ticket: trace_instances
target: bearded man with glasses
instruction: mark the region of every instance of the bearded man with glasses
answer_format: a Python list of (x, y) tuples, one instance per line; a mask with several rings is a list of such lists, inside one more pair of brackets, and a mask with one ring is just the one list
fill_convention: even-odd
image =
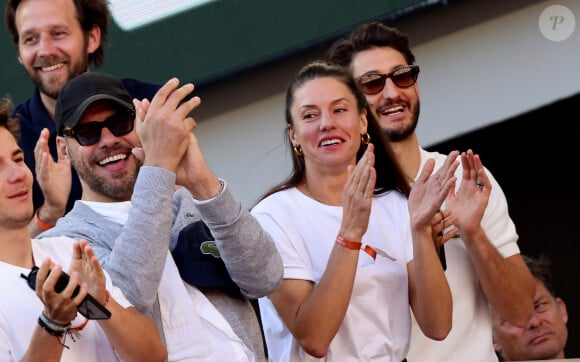
[(59, 219), (55, 227), (43, 233), (39, 237), (59, 235), (86, 239), (111, 277), (138, 309), (154, 318), (166, 342), (169, 361), (264, 361), (265, 354), (260, 325), (249, 299), (263, 297), (274, 291), (281, 282), (283, 273), (281, 258), (271, 238), (243, 205), (233, 196), (226, 183), (211, 171), (200, 149), (194, 132), (195, 120), (189, 115), (200, 103), (199, 97), (189, 97), (194, 88), (191, 83), (180, 85), (178, 79), (171, 79), (164, 84), (151, 100), (132, 99), (120, 80), (107, 74), (86, 72), (68, 81), (59, 94), (56, 106), (57, 142), (60, 154), (70, 159), (79, 176), (83, 191), (81, 200), (76, 201), (72, 210)]
[[(452, 293), (453, 305), (452, 330), (444, 341), (435, 341), (425, 337), (414, 320), (410, 348), (407, 358), (410, 362), (423, 361), (497, 361), (492, 342), (490, 304), (494, 311), (514, 325), (524, 326), (533, 313), (534, 281), (522, 258), (517, 244), (518, 236), (508, 212), (508, 205), (502, 189), (487, 169), (489, 184), (485, 184), (474, 175), (464, 172), (460, 165), (456, 172), (458, 192), (464, 187), (491, 188), (488, 204), (482, 219), (466, 213), (454, 213), (454, 200), (449, 198), (433, 220), (433, 242), (444, 246), (446, 274)], [(407, 36), (397, 29), (376, 22), (361, 25), (345, 38), (337, 40), (330, 48), (327, 55), (331, 61), (348, 68), (358, 82), (387, 137), (404, 172), (411, 183), (416, 179), (428, 159), (435, 158), (435, 171), (442, 166), (446, 156), (436, 152), (429, 152), (421, 147), (415, 130), (418, 122), (420, 110), (419, 87), (417, 83), (419, 68), (415, 63), (415, 57), (410, 48)], [(481, 223), (472, 221), (481, 219)]]
[(9, 99), (0, 100), (0, 277), (3, 291), (0, 295), (0, 361), (38, 361), (85, 362), (140, 361), (163, 361), (168, 353), (152, 320), (138, 312), (99, 264), (93, 250), (85, 240), (78, 240), (60, 235), (40, 240), (31, 238), (27, 225), (33, 213), (32, 192), (32, 173), (24, 161), (24, 151), (16, 144), (20, 136), (18, 120), (10, 116), (12, 104)]

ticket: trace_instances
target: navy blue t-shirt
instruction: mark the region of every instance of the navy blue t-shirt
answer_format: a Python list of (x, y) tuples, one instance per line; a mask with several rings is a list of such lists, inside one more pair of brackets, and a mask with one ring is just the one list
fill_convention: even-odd
[[(20, 127), (21, 137), (18, 145), (23, 149), (25, 163), (31, 170), (34, 177), (33, 194), (33, 199), (34, 209), (37, 210), (44, 202), (44, 198), (41, 190), (36, 180), (34, 149), (43, 128), (48, 128), (50, 132), (48, 145), (50, 152), (55, 160), (57, 159), (56, 136), (56, 129), (55, 124), (42, 103), (38, 89), (36, 89), (32, 97), (15, 108), (14, 115), (20, 117)], [(125, 78), (122, 82), (132, 98), (142, 99), (145, 98), (151, 100), (161, 85), (141, 81), (133, 79)], [(66, 210), (68, 212), (73, 206), (75, 201), (81, 198), (82, 190), (80, 182), (75, 170), (72, 168), (72, 185)]]

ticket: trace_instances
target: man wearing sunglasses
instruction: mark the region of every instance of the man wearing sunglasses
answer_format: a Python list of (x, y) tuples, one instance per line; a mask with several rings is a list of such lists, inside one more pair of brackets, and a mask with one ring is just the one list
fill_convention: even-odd
[[(508, 214), (507, 202), (499, 184), (486, 169), (491, 184), (486, 185), (478, 181), (477, 187), (491, 187), (491, 193), (485, 213), (481, 222), (474, 223), (472, 215), (455, 213), (450, 209), (444, 210), (433, 220), (435, 229), (442, 231), (434, 235), (435, 242), (445, 243), (446, 273), (453, 297), (453, 310), (452, 329), (446, 339), (440, 342), (425, 338), (414, 321), (410, 349), (407, 359), (411, 362), (422, 361), (450, 361), (497, 360), (492, 343), (490, 306), (513, 325), (524, 326), (533, 312), (534, 281), (520, 255), (515, 227)], [(407, 36), (398, 30), (377, 22), (361, 25), (345, 38), (337, 40), (328, 51), (328, 59), (350, 69), (365, 94), (371, 109), (376, 115), (386, 135), (390, 141), (403, 170), (410, 180), (415, 180), (428, 158), (436, 159), (436, 170), (443, 164), (446, 156), (435, 152), (428, 152), (421, 148), (415, 130), (418, 122), (420, 105), (418, 79), (419, 67), (414, 65), (415, 57), (410, 49)], [(452, 225), (459, 229), (457, 236), (443, 231)], [(461, 166), (456, 172), (458, 188), (464, 175)]]
[[(134, 308), (102, 269), (92, 249), (85, 240), (77, 241), (64, 235), (40, 240), (31, 238), (27, 225), (33, 212), (32, 199), (32, 175), (24, 160), (23, 150), (17, 145), (18, 131), (18, 121), (9, 116), (10, 103), (6, 101), (0, 105), (0, 277), (2, 281), (2, 291), (0, 295), (0, 361), (104, 361), (163, 361), (167, 353), (153, 321), (140, 313)], [(77, 315), (77, 310), (81, 310), (89, 294), (104, 308), (105, 316), (96, 318), (94, 314)], [(66, 264), (70, 278), (68, 283), (56, 284)]]
[[(162, 86), (151, 101), (132, 99), (119, 79), (101, 73), (87, 72), (72, 79), (61, 90), (56, 107), (59, 152), (69, 157), (80, 178), (83, 189), (82, 199), (77, 201), (71, 211), (59, 219), (55, 227), (40, 235), (44, 237), (63, 233), (68, 236), (86, 238), (107, 271), (138, 309), (151, 315), (159, 322), (168, 347), (169, 361), (185, 360), (216, 361), (265, 361), (260, 325), (248, 298), (267, 296), (280, 284), (283, 272), (281, 259), (271, 238), (238, 200), (234, 198), (226, 183), (209, 170), (192, 129), (196, 125), (189, 113), (201, 103), (198, 97), (187, 98), (193, 90), (193, 84), (179, 85), (178, 79), (171, 79)], [(157, 299), (159, 315), (155, 310)]]
[[(99, 68), (104, 62), (110, 15), (107, 0), (7, 0), (5, 12), (5, 22), (17, 49), (18, 59), (36, 88), (31, 98), (18, 105), (13, 112), (20, 118), (22, 136), (18, 143), (25, 152), (25, 161), (34, 174), (33, 198), (35, 215), (30, 224), (31, 232), (35, 235), (51, 227), (59, 217), (72, 208), (74, 201), (81, 197), (81, 186), (76, 172), (72, 170), (72, 179), (65, 169), (71, 169), (67, 159), (58, 156), (56, 145), (56, 129), (54, 119), (56, 99), (63, 85), (71, 78), (88, 71), (91, 64)], [(126, 88), (133, 97), (151, 99), (160, 86), (134, 79), (124, 78), (123, 82)], [(53, 156), (39, 159), (39, 174), (37, 174), (37, 161), (35, 157), (35, 148)], [(58, 168), (62, 170), (61, 174), (52, 174), (50, 178), (44, 173), (50, 168)]]

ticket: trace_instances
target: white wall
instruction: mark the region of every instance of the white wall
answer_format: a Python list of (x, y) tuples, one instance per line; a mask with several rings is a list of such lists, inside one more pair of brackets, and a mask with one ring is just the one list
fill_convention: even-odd
[(554, 42), (543, 36), (538, 25), (539, 16), (550, 2), (546, 2), (517, 11), (451, 34), (414, 48), (415, 54), (424, 71), (420, 75), (422, 114), (418, 128), (418, 133), (423, 144), (432, 144), (514, 116), (580, 92), (580, 0), (558, 1), (568, 7), (576, 16), (578, 27), (569, 39), (561, 42)]
[[(556, 2), (536, 2), (532, 5), (446, 34), (414, 46), (413, 50), (422, 69), (419, 80), (421, 89), (422, 111), (418, 132), (422, 144), (429, 145), (517, 115), (580, 92), (580, 0), (564, 0)], [(314, 51), (312, 53), (286, 60), (253, 75), (220, 82), (203, 96), (198, 125), (195, 131), (209, 164), (216, 173), (227, 180), (234, 192), (249, 208), (256, 202), (261, 193), (287, 176), (292, 164), (284, 140), (284, 96), (285, 86), (299, 66), (323, 53)], [(541, 12), (551, 4), (561, 4), (569, 8), (575, 16), (578, 27), (566, 41), (554, 42), (543, 36), (538, 25)], [(425, 31), (431, 27), (437, 27), (440, 22), (454, 20), (433, 18), (414, 25)], [(546, 120), (546, 129), (553, 122), (575, 121), (570, 120)], [(421, 30), (413, 29), (408, 34)]]

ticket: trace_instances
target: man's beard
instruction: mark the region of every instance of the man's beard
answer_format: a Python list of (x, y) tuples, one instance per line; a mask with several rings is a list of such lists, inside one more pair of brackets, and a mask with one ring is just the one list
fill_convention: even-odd
[[(31, 80), (38, 88), (41, 93), (53, 99), (57, 99), (61, 89), (67, 81), (87, 71), (88, 69), (88, 62), (87, 47), (85, 43), (82, 50), (85, 55), (80, 63), (74, 64), (70, 63), (70, 67), (67, 78), (63, 84), (51, 84), (50, 81), (44, 81), (35, 70), (38, 66), (35, 61), (34, 69), (29, 72), (25, 67), (25, 70), (28, 76)], [(55, 57), (51, 57), (46, 59), (43, 63), (54, 64), (68, 59), (57, 58)]]
[(414, 132), (417, 126), (420, 112), (420, 101), (417, 101), (416, 105), (413, 109), (411, 116), (411, 123), (406, 127), (402, 129), (398, 129), (396, 130), (392, 129), (388, 129), (382, 128), (389, 141), (394, 142), (398, 142), (406, 139), (411, 136)]
[(92, 191), (107, 198), (118, 201), (127, 201), (131, 198), (136, 181), (140, 166), (138, 162), (134, 169), (120, 175), (112, 179), (110, 174), (108, 178), (95, 174), (89, 166), (90, 162), (81, 162), (76, 159), (70, 151), (69, 155), (72, 165), (75, 169), (80, 179), (84, 181), (87, 187)]

